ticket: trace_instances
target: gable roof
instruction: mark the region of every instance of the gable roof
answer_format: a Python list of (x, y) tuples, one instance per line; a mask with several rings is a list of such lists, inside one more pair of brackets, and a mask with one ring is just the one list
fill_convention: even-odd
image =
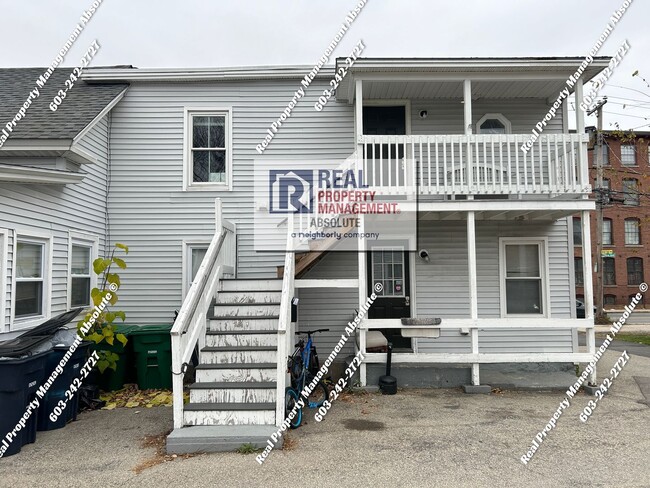
[(42, 89), (35, 82), (48, 68), (0, 68), (0, 130), (15, 117), (18, 111), (25, 102), (34, 88), (39, 89), (39, 95), (27, 110), (26, 115), (17, 124), (7, 142), (20, 139), (72, 140), (76, 136), (101, 113), (104, 108), (130, 85), (123, 83), (112, 83), (90, 84), (80, 79), (76, 81), (57, 111), (51, 111), (49, 106), (60, 89), (66, 89), (65, 82), (69, 78), (73, 68), (59, 68), (54, 71)]

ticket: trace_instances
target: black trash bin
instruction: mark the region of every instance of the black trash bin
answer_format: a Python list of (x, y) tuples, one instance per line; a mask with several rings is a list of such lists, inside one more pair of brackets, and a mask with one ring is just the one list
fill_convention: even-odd
[[(86, 341), (79, 345), (66, 364), (62, 372), (52, 384), (41, 402), (41, 406), (39, 410), (37, 427), (38, 431), (45, 431), (63, 428), (68, 422), (76, 420), (79, 402), (78, 392), (73, 393), (71, 400), (65, 394), (77, 377), (83, 382), (84, 378), (78, 376), (86, 360), (91, 342)], [(69, 349), (69, 346), (55, 346), (48, 355), (45, 369), (46, 375), (45, 380), (52, 373)], [(61, 399), (65, 403), (65, 407), (54, 423), (49, 417)]]
[[(37, 427), (37, 421), (38, 409), (32, 412), (24, 422), (17, 428), (20, 420), (26, 413), (28, 404), (36, 399), (36, 392), (44, 380), (45, 374), (45, 365), (50, 352), (45, 352), (23, 358), (0, 360), (0, 409), (2, 413), (0, 417), (0, 452), (7, 456), (19, 453), (23, 445), (35, 442)], [(13, 431), (15, 435), (7, 436)]]

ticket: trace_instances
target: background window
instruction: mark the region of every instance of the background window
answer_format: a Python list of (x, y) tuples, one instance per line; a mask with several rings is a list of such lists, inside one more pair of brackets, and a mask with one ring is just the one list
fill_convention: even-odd
[(511, 133), (511, 124), (509, 120), (501, 114), (495, 113), (484, 115), (477, 123), (477, 133), (482, 134), (507, 134)]
[(603, 296), (603, 304), (606, 305), (615, 305), (616, 301), (616, 297), (615, 295), (607, 294)]
[(91, 271), (92, 247), (80, 245), (71, 245), (71, 265), (70, 269), (71, 281), (70, 287), (71, 303), (71, 307), (88, 306), (91, 302), (90, 296), (91, 284)]
[(603, 219), (602, 236), (602, 245), (613, 245), (612, 234), (612, 220), (608, 218)]
[(636, 165), (636, 150), (635, 145), (631, 144), (622, 144), (621, 147), (621, 163), (626, 166), (632, 166)]
[(196, 183), (226, 183), (227, 138), (226, 123), (226, 114), (206, 114), (204, 115), (191, 115), (191, 149), (192, 181)]
[(625, 219), (625, 245), (640, 245), (640, 220), (635, 218)]
[(624, 204), (626, 205), (639, 206), (639, 200), (638, 183), (636, 179), (623, 179), (623, 184)]
[(573, 217), (573, 236), (574, 246), (578, 246), (582, 245), (582, 238), (581, 219), (578, 217)]
[(505, 244), (505, 278), (506, 300), (506, 313), (511, 314), (540, 314), (544, 313), (542, 302), (543, 298), (540, 258), (540, 244)]
[(603, 259), (603, 285), (616, 285), (615, 268), (615, 259), (608, 257)]
[[(603, 166), (608, 166), (609, 164), (609, 146), (605, 143), (601, 146), (602, 162)], [(596, 167), (598, 163), (597, 158), (597, 154), (595, 150), (592, 155), (593, 160), (592, 161), (593, 166)]]
[(191, 273), (189, 283), (192, 283), (207, 252), (208, 247), (191, 247)]
[(583, 259), (580, 257), (575, 257), (574, 259), (575, 277), (575, 284), (578, 285), (583, 285), (584, 283), (583, 263)]
[(44, 266), (45, 250), (45, 245), (41, 243), (26, 242), (18, 240), (17, 244), (15, 264), (16, 268), (16, 277), (15, 318), (43, 315)]
[(640, 285), (643, 281), (643, 262), (642, 258), (633, 257), (627, 259), (627, 265), (628, 285)]

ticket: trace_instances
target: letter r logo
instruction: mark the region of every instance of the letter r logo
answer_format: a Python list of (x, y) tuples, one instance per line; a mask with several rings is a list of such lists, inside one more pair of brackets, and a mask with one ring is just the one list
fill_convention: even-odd
[(313, 193), (313, 172), (310, 170), (269, 170), (269, 187), (270, 213), (312, 213)]

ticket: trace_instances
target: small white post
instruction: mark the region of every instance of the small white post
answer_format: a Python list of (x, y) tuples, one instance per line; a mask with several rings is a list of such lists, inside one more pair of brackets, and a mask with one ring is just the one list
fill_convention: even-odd
[(220, 234), (223, 227), (222, 204), (221, 199), (216, 197), (215, 202), (215, 234)]
[[(471, 320), (476, 321), (478, 317), (477, 290), (477, 274), (476, 251), (475, 214), (474, 210), (467, 213), (467, 238), (468, 260), (469, 289), (470, 309)], [(477, 355), (479, 352), (478, 329), (472, 328), (471, 332), (472, 354)], [(472, 385), (480, 385), (479, 368), (479, 363), (472, 363)]]
[[(591, 245), (590, 214), (588, 210), (581, 213), (582, 236), (583, 272), (584, 282), (584, 290), (585, 318), (592, 322), (594, 321), (593, 304), (593, 273), (592, 262)], [(595, 355), (595, 328), (592, 327), (586, 330), (587, 345), (589, 354)], [(590, 376), (589, 380), (591, 384), (596, 385), (596, 369), (594, 366), (594, 370)]]
[(183, 427), (183, 381), (184, 375), (181, 374), (182, 368), (182, 351), (181, 336), (171, 336), (172, 358), (172, 374), (173, 404), (173, 419), (174, 429), (179, 429)]
[(464, 132), (467, 136), (472, 134), (472, 109), (471, 80), (466, 79), (464, 82)]

